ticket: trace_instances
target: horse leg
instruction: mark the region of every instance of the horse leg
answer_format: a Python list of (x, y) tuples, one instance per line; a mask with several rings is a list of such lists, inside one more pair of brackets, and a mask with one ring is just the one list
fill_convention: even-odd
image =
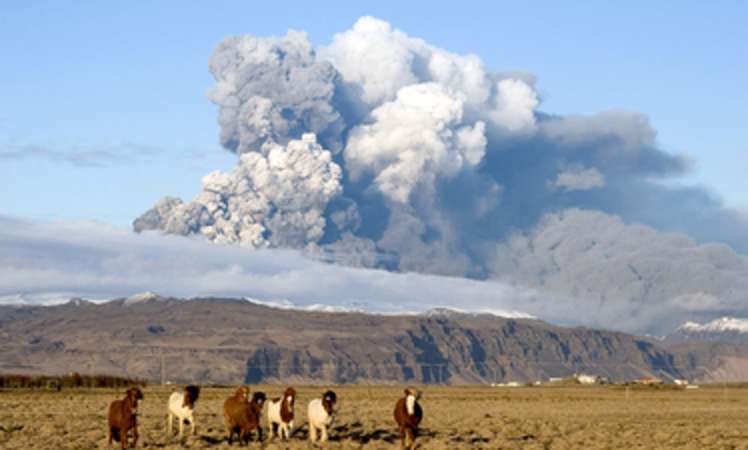
[(277, 424), (269, 421), (269, 439), (274, 439), (277, 434)]
[(191, 435), (194, 436), (196, 432), (196, 428), (194, 418), (194, 416), (190, 418), (191, 431)]
[(179, 421), (179, 438), (181, 439), (183, 435), (184, 422), (184, 418), (180, 416), (177, 416), (177, 417)]
[(414, 448), (415, 442), (415, 435), (412, 428), (406, 428), (407, 440), (408, 445), (407, 446), (408, 449), (411, 450)]

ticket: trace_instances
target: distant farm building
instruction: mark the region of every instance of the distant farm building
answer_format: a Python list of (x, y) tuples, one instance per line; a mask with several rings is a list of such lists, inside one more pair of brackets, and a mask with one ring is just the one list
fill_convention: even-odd
[(505, 383), (492, 383), (491, 386), (494, 387), (507, 387), (511, 388), (520, 387), (523, 385), (521, 383), (513, 381)]
[(575, 377), (577, 381), (581, 384), (598, 384), (600, 381), (599, 377), (591, 375), (583, 374), (576, 374)]

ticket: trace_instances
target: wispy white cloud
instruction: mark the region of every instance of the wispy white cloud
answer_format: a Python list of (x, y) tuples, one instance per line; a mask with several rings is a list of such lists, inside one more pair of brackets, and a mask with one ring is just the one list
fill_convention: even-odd
[(142, 158), (148, 158), (162, 151), (156, 147), (142, 144), (128, 143), (113, 145), (62, 147), (48, 145), (30, 144), (6, 143), (0, 145), (0, 160), (15, 160), (38, 159), (59, 163), (69, 164), (78, 167), (103, 167), (120, 164)]
[[(403, 312), (422, 312), (435, 308), (449, 308), (472, 312), (488, 312), (516, 317), (526, 314), (558, 324), (581, 325), (637, 332), (655, 332), (667, 321), (679, 324), (694, 317), (691, 310), (667, 301), (647, 301), (621, 296), (600, 297), (546, 292), (496, 280), (484, 281), (415, 273), (395, 273), (379, 270), (342, 266), (313, 259), (298, 251), (277, 249), (255, 250), (237, 246), (211, 244), (202, 239), (152, 233), (136, 234), (126, 229), (92, 222), (35, 222), (0, 216), (0, 303), (51, 303), (64, 301), (75, 296), (96, 300), (130, 296), (143, 291), (155, 291), (162, 295), (179, 297), (224, 296), (269, 301), (302, 309), (321, 308), (362, 310), (382, 313)], [(708, 316), (711, 312), (723, 314), (726, 306), (735, 307), (728, 299), (716, 299), (709, 311), (698, 311)]]
[[(0, 303), (56, 303), (77, 296), (92, 299), (124, 297), (148, 290), (175, 297), (224, 296), (248, 298), (278, 302), (303, 308), (342, 308), (381, 312), (418, 312), (440, 307), (517, 316), (528, 313), (523, 306), (542, 312), (544, 301), (550, 299), (530, 290), (519, 289), (497, 281), (484, 281), (411, 273), (398, 274), (379, 270), (346, 267), (311, 259), (296, 251), (286, 250), (253, 250), (234, 246), (210, 244), (202, 240), (151, 233), (136, 234), (124, 229), (92, 222), (65, 222), (45, 223), (0, 217)], [(551, 314), (548, 319), (566, 321), (574, 317), (558, 317)]]

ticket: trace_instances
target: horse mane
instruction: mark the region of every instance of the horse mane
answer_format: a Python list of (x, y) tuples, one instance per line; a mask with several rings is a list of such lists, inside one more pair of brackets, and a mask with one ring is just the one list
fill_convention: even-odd
[(184, 401), (183, 406), (193, 408), (195, 403), (199, 397), (200, 391), (200, 387), (193, 385), (187, 385), (184, 390)]

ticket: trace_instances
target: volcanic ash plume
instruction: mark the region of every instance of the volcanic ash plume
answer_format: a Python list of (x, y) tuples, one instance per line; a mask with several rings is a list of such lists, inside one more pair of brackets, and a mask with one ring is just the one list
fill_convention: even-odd
[[(568, 220), (554, 221), (547, 217), (583, 217), (578, 221), (590, 229), (620, 219), (619, 233), (599, 236), (616, 253), (640, 244), (641, 229), (629, 224), (637, 221), (661, 231), (681, 231), (701, 241), (722, 241), (741, 251), (748, 250), (746, 219), (700, 188), (679, 188), (661, 181), (684, 174), (688, 168), (685, 158), (661, 150), (656, 132), (644, 114), (613, 110), (590, 116), (559, 116), (538, 111), (540, 100), (532, 74), (488, 70), (478, 56), (455, 54), (408, 35), (381, 20), (364, 16), (348, 30), (335, 35), (329, 45), (313, 48), (304, 33), (292, 31), (282, 37), (231, 36), (217, 46), (208, 64), (216, 82), (208, 97), (218, 106), (221, 144), (239, 157), (236, 169), (226, 173), (214, 172), (203, 178), (203, 192), (191, 202), (166, 197), (134, 222), (136, 231), (154, 229), (254, 247), (293, 247), (322, 253), (342, 263), (400, 270), (477, 277), (505, 277), (540, 287), (547, 281), (529, 274), (534, 266), (546, 271), (546, 254), (515, 254), (516, 264), (506, 264), (521, 235), (531, 243), (537, 226), (554, 236), (569, 232)], [(563, 293), (585, 292), (607, 298), (631, 294), (606, 292), (604, 286), (615, 286), (603, 279), (587, 282), (564, 263), (582, 258), (587, 250), (573, 245), (563, 259), (551, 259), (551, 266), (581, 278), (554, 282)], [(674, 288), (662, 295), (682, 295), (676, 270), (666, 277)], [(682, 241), (665, 237), (661, 254), (673, 254)], [(711, 252), (696, 252), (697, 259), (706, 259)], [(614, 278), (614, 269), (599, 272)], [(577, 281), (586, 287), (575, 290)]]
[(338, 151), (341, 145), (340, 139), (344, 124), (341, 116), (332, 104), (338, 81), (338, 73), (330, 63), (318, 60), (305, 34), (298, 32), (289, 32), (284, 38), (261, 38), (246, 36), (229, 38), (218, 45), (210, 59), (209, 68), (216, 80), (216, 85), (209, 94), (210, 99), (219, 106), (220, 143), (227, 149), (240, 154), (260, 151), (263, 143), (270, 141), (284, 143), (293, 138), (299, 138), (306, 133), (314, 133), (327, 148)]
[(178, 234), (199, 233), (216, 242), (233, 243), (255, 247), (303, 247), (306, 243), (318, 241), (322, 237), (326, 223), (324, 215), (328, 202), (341, 193), (341, 169), (332, 159), (331, 154), (317, 143), (314, 134), (304, 134), (300, 140), (290, 140), (285, 146), (272, 142), (264, 143), (262, 151), (241, 154), (238, 166), (228, 173), (214, 171), (203, 178), (203, 191), (191, 203), (183, 203), (180, 199), (167, 198), (161, 201), (151, 210), (135, 221), (135, 230), (159, 229)]
[(464, 114), (462, 101), (449, 96), (443, 87), (434, 83), (423, 83), (405, 87), (399, 90), (396, 99), (380, 106), (371, 112), (372, 123), (356, 127), (351, 131), (345, 153), (346, 163), (353, 180), (360, 178), (362, 171), (374, 175), (374, 184), (389, 199), (408, 204), (411, 191), (420, 183), (433, 192), (435, 182), (441, 177), (451, 178), (462, 170), (470, 170), (480, 163), (484, 155), (486, 143), (484, 122), (478, 121), (473, 124), (462, 124)]
[[(228, 174), (212, 173), (203, 180), (204, 191), (191, 203), (167, 197), (135, 221), (135, 230), (159, 229), (176, 234), (201, 234), (216, 242), (234, 242), (255, 247), (272, 246), (305, 247), (320, 244), (340, 255), (363, 249), (386, 253), (400, 245), (402, 219), (421, 230), (443, 233), (452, 225), (445, 223), (434, 196), (443, 180), (477, 177), (487, 193), (472, 192), (477, 199), (494, 198), (500, 187), (476, 172), (485, 155), (489, 132), (502, 137), (534, 131), (537, 95), (525, 79), (511, 79), (486, 72), (477, 56), (458, 56), (414, 39), (376, 19), (363, 18), (350, 30), (335, 37), (332, 44), (316, 53), (302, 32), (290, 32), (282, 38), (232, 37), (218, 45), (208, 64), (217, 82), (209, 96), (219, 107), (220, 140), (225, 148), (242, 156), (236, 169)], [(362, 218), (358, 210), (361, 202), (368, 217)], [(347, 177), (341, 175), (341, 167), (347, 169)], [(362, 219), (368, 223), (360, 230)]]

